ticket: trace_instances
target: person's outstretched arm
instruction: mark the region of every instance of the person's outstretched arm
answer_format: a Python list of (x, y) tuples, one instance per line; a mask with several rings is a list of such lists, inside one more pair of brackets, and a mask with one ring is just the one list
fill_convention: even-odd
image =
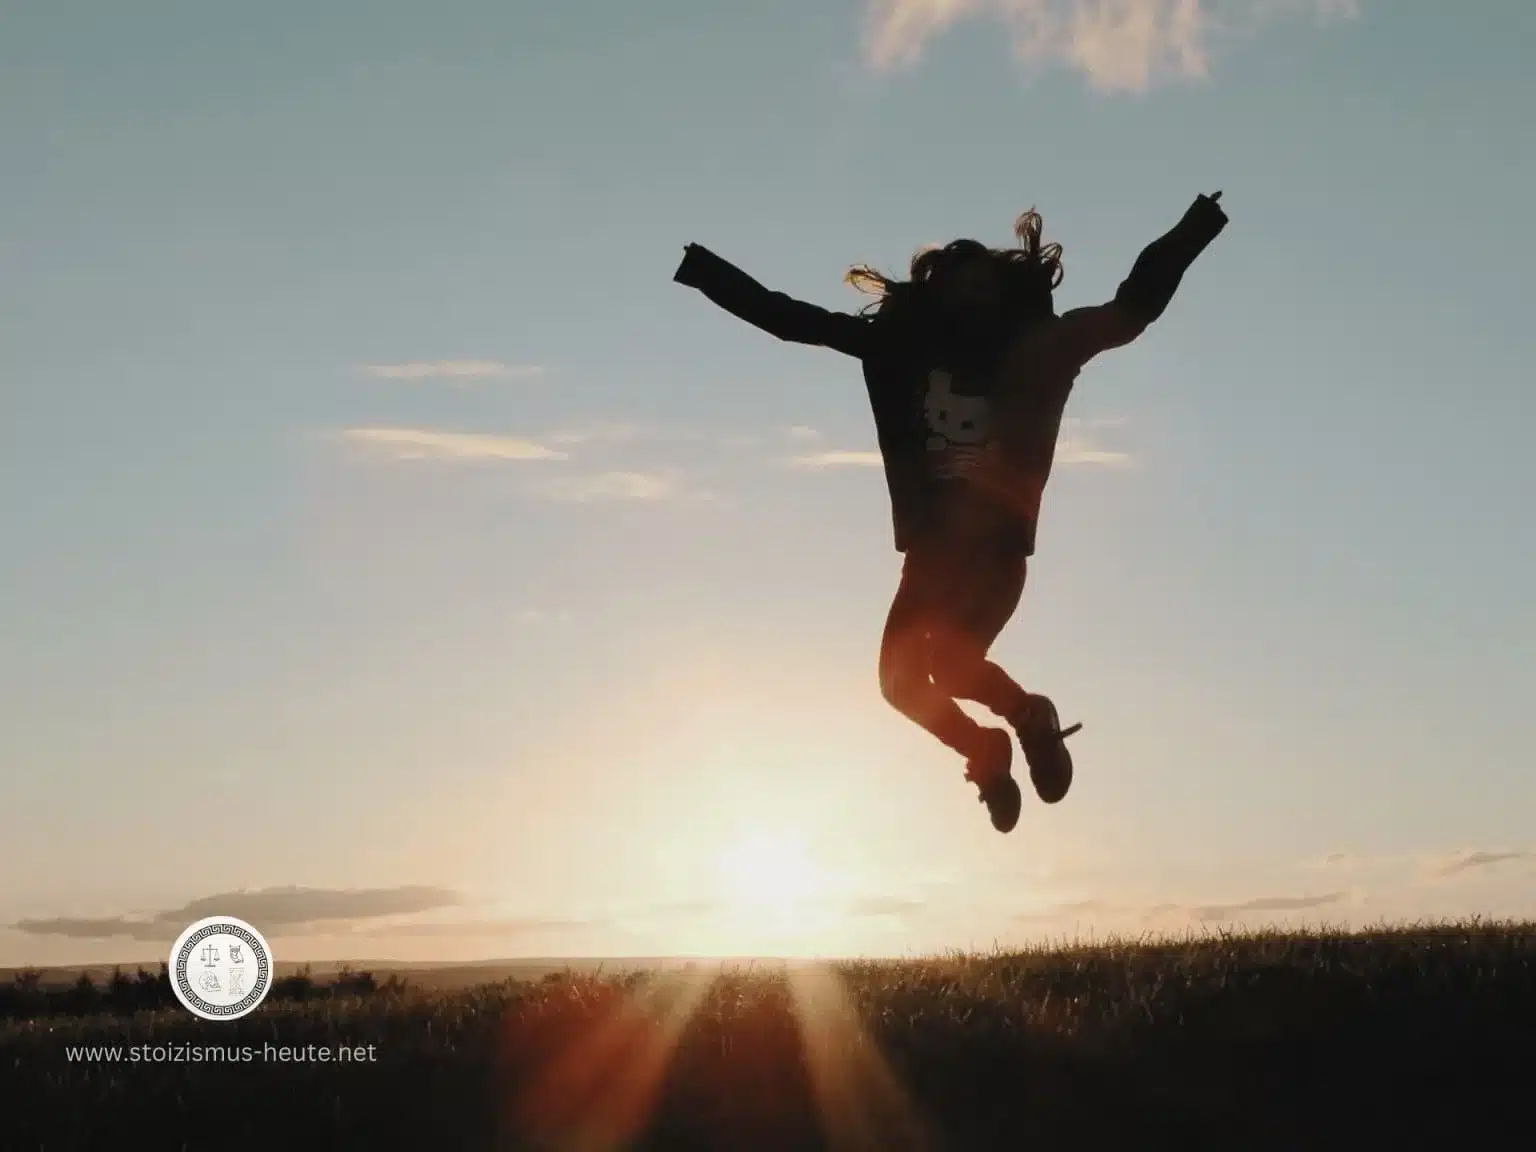
[(679, 284), (697, 289), (717, 306), (781, 340), (831, 348), (856, 358), (863, 358), (869, 343), (870, 321), (853, 315), (831, 311), (770, 290), (727, 261), (702, 246), (690, 243), (672, 279)]
[(1164, 313), (1187, 270), (1223, 229), (1228, 218), (1218, 202), (1222, 193), (1199, 196), (1175, 227), (1144, 248), (1110, 303), (1070, 310), (1063, 314), (1055, 330), (1061, 353), (1081, 366), (1102, 352), (1131, 343)]

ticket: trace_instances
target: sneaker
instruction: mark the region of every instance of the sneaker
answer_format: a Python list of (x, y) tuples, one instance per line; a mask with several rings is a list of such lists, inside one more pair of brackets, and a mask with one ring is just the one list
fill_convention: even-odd
[(1059, 803), (1067, 793), (1073, 780), (1073, 760), (1065, 744), (1065, 739), (1082, 728), (1080, 723), (1062, 730), (1054, 703), (1046, 696), (1027, 693), (1025, 705), (1009, 720), (1016, 732), (1029, 767), (1031, 780), (1040, 799), (1047, 804)]
[(994, 828), (1001, 833), (1010, 832), (1017, 824), (1021, 811), (1022, 801), (1020, 789), (1011, 774), (1012, 740), (1003, 729), (984, 729), (983, 745), (980, 751), (967, 761), (966, 778), (978, 786), (980, 802), (986, 805)]

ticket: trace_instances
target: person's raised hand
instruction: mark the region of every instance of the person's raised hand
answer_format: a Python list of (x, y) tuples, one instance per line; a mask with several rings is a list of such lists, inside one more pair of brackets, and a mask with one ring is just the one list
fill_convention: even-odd
[(1227, 215), (1219, 202), (1223, 193), (1219, 190), (1209, 194), (1202, 194), (1198, 197), (1197, 202), (1206, 215), (1220, 221), (1224, 225), (1228, 219)]

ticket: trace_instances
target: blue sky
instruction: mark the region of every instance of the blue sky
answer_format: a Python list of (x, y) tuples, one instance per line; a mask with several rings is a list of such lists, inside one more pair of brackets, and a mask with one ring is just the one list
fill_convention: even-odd
[[(0, 19), (0, 822), (0, 964), (160, 955), (206, 897), (262, 917), (279, 957), (783, 950), (894, 952), (1229, 920), (1534, 914), (1536, 559), (1526, 219), (1536, 193), (1530, 5), (1230, 0), (704, 3), (206, 5), (10, 3)], [(1151, 334), (1086, 370), (1073, 399), (1024, 605), (996, 656), (1082, 722), (1074, 794), (997, 837), (951, 758), (879, 700), (873, 658), (898, 566), (858, 368), (829, 352), (777, 344), (669, 282), (685, 242), (703, 242), (775, 288), (850, 311), (864, 302), (839, 277), (856, 260), (899, 271), (918, 245), (966, 235), (1001, 244), (1017, 212), (1036, 205), (1067, 260), (1059, 307), (1100, 301), (1197, 193), (1221, 187), (1232, 220)], [(799, 874), (795, 917), (772, 920), (753, 870)]]

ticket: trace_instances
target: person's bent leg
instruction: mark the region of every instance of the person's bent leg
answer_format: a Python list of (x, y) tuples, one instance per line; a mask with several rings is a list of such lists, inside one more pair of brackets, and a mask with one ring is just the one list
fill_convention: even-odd
[(977, 646), (963, 637), (942, 639), (932, 647), (932, 675), (937, 686), (952, 699), (970, 700), (980, 704), (995, 715), (1010, 722), (1027, 708), (1031, 696), (1006, 671), (983, 655)]
[(1010, 723), (1026, 709), (1031, 695), (986, 654), (1013, 616), (1021, 600), (1027, 573), (1027, 559), (1023, 556), (970, 550), (960, 559), (965, 575), (961, 598), (950, 613), (954, 628), (937, 636), (932, 653), (932, 679), (949, 697), (974, 701)]
[(934, 626), (933, 573), (924, 556), (915, 552), (908, 555), (885, 624), (879, 656), (879, 679), (882, 696), (897, 710), (968, 760), (984, 742), (984, 729), (962, 711), (951, 696), (933, 683), (929, 634)]
[(969, 556), (969, 592), (959, 630), (934, 648), (934, 679), (955, 698), (974, 700), (1006, 720), (1016, 733), (1030, 769), (1030, 777), (1040, 798), (1047, 803), (1059, 803), (1070, 787), (1075, 768), (1064, 742), (1080, 725), (1062, 731), (1054, 703), (1046, 696), (1026, 691), (985, 655), (1016, 611), (1025, 583), (1027, 560), (1022, 554)]
[(898, 620), (895, 627), (888, 625), (880, 647), (879, 676), (882, 695), (890, 705), (965, 758), (973, 757), (984, 738), (985, 730), (967, 715), (932, 679), (930, 669), (930, 638), (918, 624), (903, 628)]
[(1006, 834), (1014, 828), (1021, 813), (1021, 795), (1011, 773), (1013, 740), (1005, 729), (983, 727), (970, 718), (930, 676), (932, 637), (916, 628), (906, 629), (888, 629), (882, 648), (881, 669), (882, 692), (890, 703), (965, 759), (967, 779), (975, 783), (995, 829)]
[(883, 695), (895, 707), (966, 759), (966, 778), (975, 783), (995, 829), (1006, 833), (1014, 828), (1021, 812), (1021, 796), (1011, 773), (1013, 739), (1005, 730), (983, 727), (966, 715), (935, 673), (935, 655), (943, 660), (965, 648), (954, 643), (955, 623), (949, 618), (958, 594), (963, 601), (966, 589), (956, 585), (954, 569), (943, 552), (936, 555), (909, 557), (888, 618), (881, 649), (880, 676)]

